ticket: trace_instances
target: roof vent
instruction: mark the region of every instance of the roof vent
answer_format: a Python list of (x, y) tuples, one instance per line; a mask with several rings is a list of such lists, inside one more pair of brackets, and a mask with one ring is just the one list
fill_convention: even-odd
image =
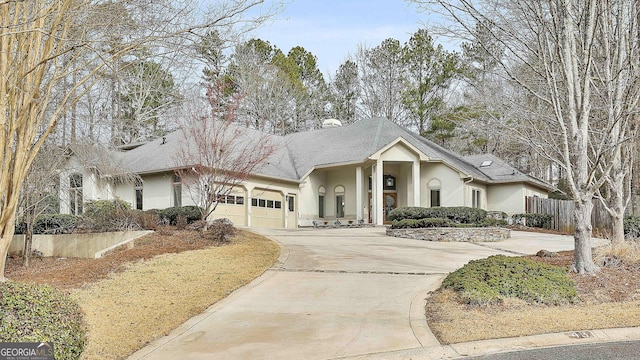
[(492, 162), (492, 160), (485, 160), (485, 162), (484, 160), (480, 166), (481, 167), (486, 167), (491, 166)]
[(339, 120), (335, 119), (327, 119), (323, 121), (322, 128), (341, 127), (342, 125), (342, 124)]

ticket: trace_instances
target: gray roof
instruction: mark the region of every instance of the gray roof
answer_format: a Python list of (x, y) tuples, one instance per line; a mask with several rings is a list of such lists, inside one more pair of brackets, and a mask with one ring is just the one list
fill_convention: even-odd
[[(548, 184), (524, 174), (492, 155), (481, 155), (462, 157), (388, 120), (381, 118), (362, 119), (347, 126), (327, 128), (290, 134), (285, 136), (271, 136), (271, 140), (277, 149), (266, 164), (255, 174), (295, 181), (300, 181), (303, 176), (316, 167), (362, 162), (398, 138), (402, 138), (428, 157), (429, 161), (440, 161), (475, 179), (489, 183), (510, 182), (531, 182), (549, 189)], [(128, 170), (135, 173), (146, 173), (168, 171), (191, 164), (176, 164), (176, 158), (181, 144), (186, 141), (181, 130), (168, 134), (164, 139), (158, 139), (126, 152), (122, 160)], [(240, 128), (237, 141), (246, 142), (255, 142), (266, 134), (252, 129)], [(492, 166), (480, 168), (480, 164), (487, 159), (494, 161)]]
[(492, 154), (481, 154), (477, 155), (465, 156), (464, 159), (476, 167), (491, 180), (492, 183), (528, 182), (544, 188), (551, 190), (553, 187), (548, 183), (524, 173), (518, 170)]
[[(126, 152), (122, 160), (123, 164), (129, 171), (140, 174), (157, 172), (170, 171), (192, 165), (184, 163), (179, 154), (182, 144), (189, 140), (185, 139), (185, 132), (178, 130), (168, 134), (164, 138), (160, 138)], [(258, 175), (268, 176), (289, 179), (297, 179), (296, 173), (289, 158), (286, 147), (283, 142), (283, 138), (278, 136), (269, 136), (276, 149), (268, 161), (258, 171)], [(240, 144), (248, 144), (257, 142), (266, 135), (257, 130), (233, 126), (240, 131), (233, 131), (234, 141)], [(238, 150), (242, 150), (242, 146)]]

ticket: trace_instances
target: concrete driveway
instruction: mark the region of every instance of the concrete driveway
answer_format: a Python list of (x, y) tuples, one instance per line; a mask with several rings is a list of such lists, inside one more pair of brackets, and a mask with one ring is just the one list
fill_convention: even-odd
[(510, 240), (494, 243), (441, 243), (386, 237), (383, 228), (357, 229), (299, 229), (295, 230), (257, 229), (253, 230), (280, 242), (282, 250), (279, 262), (262, 276), (211, 307), (206, 312), (191, 319), (167, 336), (159, 339), (130, 357), (136, 359), (328, 359), (440, 345), (427, 327), (424, 315), (424, 300), (428, 292), (437, 288), (446, 274), (472, 260), (496, 254), (512, 255), (536, 252), (541, 249), (553, 251), (573, 249), (573, 238), (566, 236), (513, 232)]

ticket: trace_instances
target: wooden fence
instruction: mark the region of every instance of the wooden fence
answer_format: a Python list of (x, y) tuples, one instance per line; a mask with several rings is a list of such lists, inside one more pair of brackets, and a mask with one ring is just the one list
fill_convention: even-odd
[[(548, 228), (567, 234), (573, 234), (575, 227), (575, 223), (573, 213), (575, 205), (573, 201), (567, 200), (549, 199), (537, 197), (525, 197), (526, 207), (526, 213), (548, 214), (552, 215), (551, 223)], [(610, 233), (611, 225), (611, 221), (610, 216), (606, 210), (598, 200), (593, 201), (594, 206), (592, 214), (592, 225), (594, 234), (606, 234)]]

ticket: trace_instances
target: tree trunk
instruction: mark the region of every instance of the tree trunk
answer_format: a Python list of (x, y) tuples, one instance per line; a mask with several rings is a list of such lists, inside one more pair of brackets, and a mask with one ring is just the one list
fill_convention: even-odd
[(15, 211), (12, 211), (10, 216), (5, 220), (7, 220), (4, 224), (0, 222), (0, 282), (6, 281), (4, 274), (5, 273), (6, 261), (10, 244), (12, 242), (15, 230)]
[(574, 261), (571, 267), (571, 271), (581, 274), (587, 274), (594, 275), (599, 269), (593, 261), (591, 243), (592, 228), (591, 221), (591, 217), (593, 206), (592, 200), (590, 196), (584, 196), (575, 202), (574, 218), (575, 220), (574, 243), (575, 241)]
[(33, 232), (32, 227), (33, 226), (27, 225), (25, 233), (24, 243), (23, 254), (23, 266), (28, 268), (30, 264), (30, 259), (32, 251)]
[(611, 236), (612, 245), (617, 245), (625, 241), (624, 224), (624, 214), (617, 214), (611, 217), (612, 223), (612, 238)]

